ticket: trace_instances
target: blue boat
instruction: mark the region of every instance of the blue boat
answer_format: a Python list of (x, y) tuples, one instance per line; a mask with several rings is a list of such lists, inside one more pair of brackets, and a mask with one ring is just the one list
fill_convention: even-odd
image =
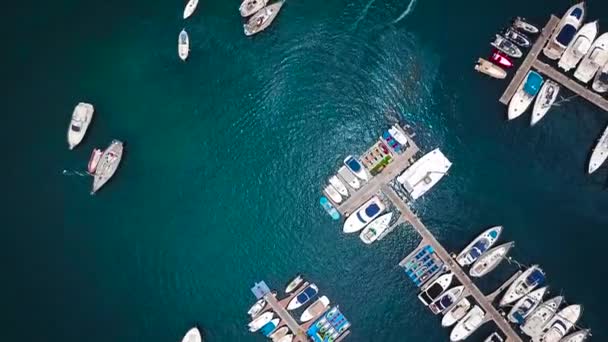
[(274, 331), (277, 327), (280, 321), (280, 319), (278, 318), (274, 318), (276, 319), (273, 319), (269, 322), (264, 325), (260, 330), (260, 331), (263, 335), (267, 337), (274, 332)]
[(331, 216), (333, 220), (338, 220), (340, 219), (340, 215), (339, 213), (326, 197), (322, 196), (320, 199), (320, 203), (324, 210)]
[(508, 119), (511, 120), (517, 118), (527, 110), (534, 98), (539, 92), (544, 81), (541, 75), (534, 71), (529, 71), (529, 72), (524, 82), (519, 86), (518, 90), (509, 102), (508, 113)]
[(308, 302), (318, 294), (318, 287), (314, 284), (310, 284), (303, 290), (294, 298), (290, 301), (287, 307), (287, 310), (292, 310), (296, 309), (300, 307)]

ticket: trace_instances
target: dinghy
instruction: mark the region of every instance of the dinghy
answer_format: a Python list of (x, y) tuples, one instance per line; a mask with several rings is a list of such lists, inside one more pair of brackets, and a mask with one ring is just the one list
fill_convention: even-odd
[(94, 174), (96, 170), (98, 164), (100, 160), (103, 153), (100, 149), (95, 148), (92, 153), (88, 164), (87, 170), (89, 174)]
[(585, 14), (585, 5), (583, 1), (569, 8), (562, 18), (553, 32), (547, 44), (543, 49), (545, 56), (552, 60), (558, 60), (562, 55), (575, 36), (578, 29), (579, 29), (583, 22)]
[(360, 235), (360, 239), (366, 244), (370, 244), (377, 240), (389, 227), (393, 214), (394, 213), (390, 212), (381, 216), (377, 218), (364, 228)]
[(313, 298), (318, 294), (318, 288), (315, 284), (311, 284), (298, 293), (298, 295), (290, 301), (287, 307), (287, 310), (294, 310), (300, 307), (305, 304)]
[(551, 107), (555, 101), (559, 92), (560, 88), (559, 84), (548, 78), (541, 88), (537, 97), (533, 108), (533, 112), (531, 116), (531, 126), (533, 126), (537, 123), (544, 117)]
[(285, 292), (287, 294), (288, 294), (295, 290), (304, 280), (302, 275), (300, 274), (297, 275), (291, 280), (286, 287)]
[(354, 174), (345, 167), (347, 166), (343, 166), (339, 168), (338, 173), (347, 183), (351, 188), (355, 189), (355, 190), (360, 188), (360, 182)]
[(189, 38), (187, 32), (183, 28), (179, 35), (178, 40), (178, 53), (180, 58), (184, 61), (188, 58), (189, 52)]
[(597, 38), (577, 68), (574, 74), (575, 78), (584, 83), (588, 83), (594, 76), (602, 66), (608, 62), (608, 33), (604, 33)]
[(274, 318), (269, 322), (264, 325), (260, 330), (260, 333), (263, 335), (267, 337), (276, 330), (277, 327), (280, 323), (280, 319), (278, 318)]
[(508, 110), (508, 119), (512, 120), (518, 117), (526, 111), (539, 91), (543, 83), (543, 79), (541, 75), (534, 71), (529, 71), (526, 78), (519, 86), (517, 91), (509, 103)]
[(456, 258), (457, 261), (460, 266), (465, 266), (469, 265), (473, 263), (495, 243), (499, 237), (502, 231), (503, 227), (501, 226), (496, 226), (488, 229), (481, 234), (476, 238), (467, 246), (466, 246)]
[(386, 207), (378, 197), (375, 196), (358, 208), (356, 212), (352, 213), (346, 220), (343, 226), (343, 233), (352, 233), (360, 231), (362, 229), (377, 217), (384, 211)]
[(598, 31), (598, 22), (594, 21), (586, 24), (578, 31), (559, 60), (558, 65), (560, 68), (567, 72), (574, 68), (587, 53), (590, 49)]
[(509, 40), (501, 35), (497, 34), (495, 36), (495, 40), (489, 44), (511, 57), (516, 58), (520, 58), (523, 54), (519, 47)]
[(80, 144), (84, 137), (86, 133), (90, 123), (93, 117), (94, 111), (94, 106), (88, 103), (80, 102), (74, 109), (72, 115), (67, 135), (67, 139), (70, 151), (79, 144)]
[(557, 296), (546, 301), (540, 304), (526, 319), (525, 323), (520, 326), (523, 333), (531, 337), (541, 335), (543, 326), (554, 316), (557, 311), (563, 300), (563, 296)]
[(338, 192), (341, 195), (346, 198), (349, 194), (347, 189), (346, 187), (338, 177), (334, 175), (335, 176), (330, 177), (329, 180), (330, 185), (334, 187)]
[(514, 246), (514, 242), (509, 242), (495, 247), (489, 250), (480, 256), (478, 260), (475, 261), (469, 272), (470, 276), (475, 277), (481, 277), (485, 275), (495, 269), (502, 261), (506, 256), (511, 248)]
[(454, 276), (453, 273), (448, 273), (440, 276), (433, 281), (423, 287), (418, 297), (421, 302), (426, 306), (430, 304), (440, 296), (451, 284)]
[(342, 202), (342, 197), (332, 185), (328, 185), (324, 190), (323, 192), (335, 203), (338, 204)]
[(303, 323), (311, 320), (319, 315), (324, 312), (330, 303), (329, 299), (325, 296), (323, 296), (318, 299), (305, 310), (300, 317), (300, 321)]
[(487, 75), (494, 78), (499, 79), (504, 79), (507, 75), (506, 71), (499, 66), (492, 63), (482, 58), (478, 58), (477, 64), (474, 67), (475, 70), (479, 72)]
[(274, 312), (265, 312), (256, 318), (248, 324), (249, 330), (251, 332), (255, 332), (259, 330), (265, 325), (272, 320), (274, 316)]
[(198, 4), (198, 0), (189, 0), (185, 7), (183, 14), (183, 18), (186, 19), (190, 17), (194, 12), (196, 9)]
[(547, 291), (548, 287), (547, 286), (535, 290), (521, 298), (513, 307), (508, 314), (507, 317), (510, 322), (517, 324), (523, 324), (527, 316), (532, 313), (541, 302), (543, 297)]
[(458, 303), (450, 308), (444, 315), (441, 322), (442, 327), (449, 327), (453, 325), (457, 322), (464, 317), (469, 310), (471, 305), (470, 301), (466, 298), (462, 298)]
[(583, 306), (575, 304), (576, 305), (570, 305), (561, 310), (550, 319), (543, 328), (543, 332), (541, 336), (533, 337), (532, 342), (559, 342), (574, 326), (581, 316)]
[(511, 68), (513, 67), (513, 63), (506, 54), (505, 54), (497, 49), (493, 49), (492, 53), (490, 56), (490, 61), (499, 66), (507, 68)]
[(596, 171), (606, 160), (608, 156), (608, 125), (604, 131), (602, 135), (593, 150), (589, 163), (588, 169), (588, 173), (590, 174)]
[(188, 331), (182, 339), (182, 342), (202, 342), (202, 337), (200, 332), (198, 328), (194, 327), (189, 330)]
[(533, 290), (540, 285), (544, 283), (545, 279), (545, 275), (541, 268), (537, 265), (533, 265), (520, 275), (509, 287), (500, 301), (499, 306), (505, 306), (515, 302)]
[(540, 30), (535, 26), (527, 22), (526, 21), (525, 19), (520, 17), (516, 17), (512, 22), (512, 26), (516, 28), (527, 32), (533, 34), (537, 34)]
[(475, 305), (458, 323), (453, 329), (450, 335), (450, 341), (456, 342), (457, 341), (462, 341), (468, 337), (481, 326), (484, 321), (485, 313), (479, 306)]
[(462, 295), (464, 291), (464, 286), (456, 286), (446, 291), (442, 294), (434, 301), (428, 306), (431, 311), (436, 315), (442, 313), (446, 311), (455, 303), (459, 300)]

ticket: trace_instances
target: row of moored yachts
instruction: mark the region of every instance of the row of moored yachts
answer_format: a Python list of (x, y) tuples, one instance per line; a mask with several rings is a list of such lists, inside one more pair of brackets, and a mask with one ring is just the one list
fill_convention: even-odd
[[(577, 304), (560, 307), (564, 301), (563, 297), (559, 296), (543, 301), (544, 296), (548, 293), (548, 287), (544, 286), (545, 274), (538, 265), (533, 265), (520, 274), (506, 290), (499, 302), (499, 306), (505, 308), (510, 307), (507, 318), (511, 323), (519, 325), (523, 333), (530, 336), (532, 342), (583, 342), (590, 334), (590, 330), (584, 329), (570, 333), (581, 316), (582, 306)], [(452, 286), (455, 277), (451, 272), (441, 275), (422, 287), (418, 298), (435, 314), (443, 313), (442, 327), (450, 327), (455, 325), (450, 335), (450, 341), (460, 341), (466, 339), (484, 323), (485, 313), (481, 307), (473, 304), (464, 295), (465, 289), (463, 285)], [(456, 257), (456, 262), (462, 267), (470, 267), (469, 274), (473, 277), (482, 277), (496, 268), (507, 255), (515, 243), (509, 242), (493, 247), (502, 233), (503, 226), (498, 226), (487, 229), (462, 250)], [(504, 341), (497, 333), (493, 333), (484, 341), (489, 342)]]

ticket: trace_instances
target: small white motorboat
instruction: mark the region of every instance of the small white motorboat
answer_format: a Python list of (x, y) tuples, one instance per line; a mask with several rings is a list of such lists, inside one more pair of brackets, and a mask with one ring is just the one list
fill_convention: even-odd
[(582, 306), (575, 304), (566, 307), (558, 312), (545, 324), (542, 334), (532, 338), (532, 342), (559, 342), (574, 326), (579, 319), (582, 313)]
[(525, 31), (529, 33), (536, 34), (539, 32), (539, 29), (535, 26), (527, 22), (526, 21), (525, 19), (520, 17), (516, 17), (515, 19), (514, 17), (512, 24), (515, 28)]
[(589, 163), (588, 170), (589, 175), (594, 172), (605, 162), (608, 157), (608, 125), (604, 131), (602, 135), (593, 150)]
[(577, 68), (574, 74), (575, 78), (584, 83), (588, 83), (602, 66), (608, 62), (608, 33), (604, 33), (597, 38)]
[(389, 226), (393, 215), (392, 211), (388, 213), (383, 215), (377, 218), (364, 228), (360, 235), (360, 239), (366, 244), (370, 244), (377, 240), (386, 230)]
[(540, 285), (544, 283), (545, 279), (545, 275), (539, 265), (533, 265), (520, 275), (509, 287), (500, 301), (499, 306), (503, 307), (515, 302), (533, 290)]
[(269, 311), (262, 314), (256, 318), (248, 324), (249, 330), (251, 332), (256, 332), (273, 319), (274, 315), (274, 313)]
[(347, 166), (343, 166), (339, 168), (338, 173), (347, 183), (351, 188), (355, 189), (355, 190), (360, 188), (361, 183), (360, 182), (354, 174), (345, 167)]
[(332, 185), (327, 185), (329, 186), (326, 186), (323, 192), (335, 203), (338, 204), (342, 202), (342, 197), (338, 192)]
[(304, 280), (303, 276), (299, 274), (298, 274), (290, 281), (286, 287), (285, 292), (287, 294), (288, 294), (295, 290)]
[(495, 40), (489, 44), (492, 46), (503, 52), (509, 56), (515, 58), (520, 58), (523, 54), (519, 47), (514, 43), (508, 39), (501, 35), (497, 34), (495, 36)]
[(377, 217), (384, 211), (386, 207), (378, 197), (374, 196), (360, 207), (346, 219), (343, 228), (343, 233), (352, 233), (360, 231)]
[(74, 109), (68, 131), (67, 136), (68, 145), (70, 150), (71, 150), (79, 144), (80, 144), (84, 137), (87, 131), (89, 125), (93, 117), (94, 111), (94, 106), (88, 103), (80, 102)]
[(451, 284), (454, 276), (452, 272), (441, 275), (433, 281), (429, 283), (422, 287), (420, 294), (418, 296), (419, 300), (426, 306), (430, 304), (440, 296)]
[(585, 329), (583, 330), (579, 330), (570, 334), (561, 339), (560, 342), (582, 342), (586, 340), (589, 335), (590, 337), (590, 331), (589, 329)]
[(586, 24), (578, 31), (559, 60), (558, 65), (560, 68), (567, 72), (574, 68), (589, 51), (598, 32), (598, 22), (594, 21)]
[(487, 75), (494, 78), (499, 79), (503, 79), (507, 76), (507, 72), (501, 67), (482, 58), (478, 58), (477, 64), (474, 67), (475, 70), (479, 72)]
[(510, 250), (514, 246), (514, 242), (509, 242), (495, 247), (489, 250), (480, 256), (475, 262), (471, 268), (469, 272), (471, 277), (481, 277), (485, 275), (495, 269), (502, 261), (506, 256)]
[(297, 294), (297, 296), (292, 299), (287, 306), (287, 310), (294, 310), (300, 307), (308, 302), (318, 294), (318, 287), (314, 284), (310, 284)]
[(362, 180), (366, 181), (369, 180), (369, 176), (367, 172), (362, 164), (359, 160), (352, 156), (347, 156), (344, 160), (344, 165), (356, 176)]
[(547, 322), (554, 316), (557, 311), (563, 300), (563, 296), (557, 296), (546, 301), (540, 304), (526, 319), (525, 323), (520, 326), (523, 333), (531, 337), (541, 335), (542, 329)]
[(185, 335), (182, 339), (182, 342), (202, 342), (202, 336), (198, 328), (196, 327), (192, 327)]
[(526, 78), (519, 86), (517, 91), (509, 102), (508, 111), (508, 119), (512, 120), (523, 114), (528, 108), (539, 91), (543, 83), (543, 79), (541, 75), (534, 71), (529, 71)]
[(471, 307), (470, 301), (466, 298), (462, 298), (458, 303), (450, 308), (444, 315), (441, 322), (442, 327), (449, 327), (453, 325), (457, 322), (464, 317)]
[(537, 97), (533, 108), (533, 112), (531, 116), (531, 126), (533, 126), (537, 123), (544, 117), (551, 107), (555, 101), (559, 92), (560, 88), (559, 84), (558, 84), (552, 80), (547, 79), (541, 88), (539, 93)]
[(183, 18), (186, 19), (190, 17), (194, 12), (196, 9), (198, 4), (198, 0), (189, 0), (185, 7), (183, 14)]
[(252, 306), (248, 311), (247, 313), (250, 317), (255, 318), (263, 309), (266, 305), (266, 300), (262, 298), (255, 302)]
[(466, 246), (456, 258), (457, 261), (460, 266), (465, 266), (469, 265), (473, 263), (484, 253), (493, 246), (500, 236), (503, 228), (502, 226), (495, 226), (486, 230), (473, 240), (470, 244)]
[(485, 313), (479, 306), (475, 305), (456, 325), (452, 330), (450, 337), (450, 341), (456, 342), (457, 341), (462, 341), (468, 337), (476, 330), (481, 326), (484, 321)]
[(450, 289), (446, 291), (442, 294), (436, 299), (428, 306), (431, 311), (436, 315), (444, 312), (448, 310), (453, 305), (458, 302), (464, 291), (464, 286), (460, 285), (462, 286), (457, 286)]
[(100, 160), (103, 153), (100, 149), (95, 148), (92, 153), (88, 164), (87, 170), (89, 174), (93, 175), (95, 172), (98, 164)]
[(268, 0), (243, 0), (239, 8), (240, 14), (244, 18), (248, 17), (252, 15), (260, 10), (265, 7), (268, 2)]
[(596, 74), (592, 85), (592, 89), (597, 92), (599, 93), (603, 93), (608, 92), (608, 63), (606, 63)]
[(517, 302), (510, 311), (507, 316), (508, 320), (513, 323), (518, 324), (523, 324), (526, 317), (530, 315), (542, 301), (543, 297), (548, 289), (548, 287), (546, 286), (535, 290), (526, 295), (519, 300)]
[(585, 16), (585, 5), (583, 1), (569, 8), (561, 19), (543, 50), (544, 55), (552, 60), (558, 60), (562, 55), (575, 36), (577, 31), (582, 24)]
[(178, 53), (180, 58), (184, 61), (188, 58), (189, 52), (189, 38), (187, 32), (183, 28), (179, 35), (178, 40)]
[(334, 187), (343, 197), (347, 197), (349, 195), (348, 191), (346, 187), (338, 177), (334, 175), (335, 176), (330, 177), (329, 180), (330, 185)]
[(326, 310), (330, 303), (329, 299), (325, 296), (323, 296), (318, 299), (305, 310), (300, 317), (300, 321), (304, 323), (309, 321), (315, 318)]

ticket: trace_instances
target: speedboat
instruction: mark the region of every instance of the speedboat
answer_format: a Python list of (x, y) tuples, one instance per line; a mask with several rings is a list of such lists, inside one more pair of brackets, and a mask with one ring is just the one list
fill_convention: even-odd
[(608, 63), (606, 63), (596, 74), (592, 86), (593, 90), (599, 93), (604, 93), (608, 91)]
[(563, 300), (563, 296), (557, 296), (546, 301), (540, 304), (526, 319), (525, 323), (520, 326), (522, 332), (531, 337), (538, 336), (542, 334), (542, 329), (547, 322), (554, 316), (557, 311)]
[(360, 188), (361, 183), (360, 182), (354, 174), (345, 167), (347, 166), (343, 166), (339, 168), (338, 173), (347, 183), (351, 188), (355, 189), (355, 190)]
[(183, 19), (187, 19), (188, 18), (193, 14), (196, 9), (198, 4), (198, 0), (189, 0), (185, 7), (183, 14)]
[(392, 127), (388, 129), (389, 134), (401, 145), (406, 147), (409, 143), (408, 144), (408, 139), (406, 135), (402, 133), (401, 129), (396, 125), (393, 125)]
[(318, 288), (315, 284), (311, 284), (298, 293), (298, 295), (290, 301), (287, 307), (287, 310), (293, 310), (298, 308), (305, 304), (313, 298), (318, 294)]
[(355, 212), (350, 215), (346, 220), (343, 227), (343, 233), (353, 233), (361, 230), (362, 229), (377, 217), (384, 211), (386, 207), (378, 197), (374, 195), (369, 201), (365, 203)]
[(585, 14), (585, 5), (583, 1), (569, 8), (561, 19), (543, 50), (543, 52), (549, 59), (556, 60), (560, 58), (576, 34), (577, 30), (579, 29), (583, 22)]
[(531, 116), (531, 126), (533, 126), (537, 123), (544, 117), (551, 107), (555, 101), (559, 92), (560, 88), (559, 84), (548, 78), (541, 88), (537, 97), (533, 108), (533, 112)]
[(560, 68), (567, 72), (574, 68), (589, 51), (598, 32), (598, 22), (594, 21), (586, 24), (578, 31), (559, 60), (558, 65)]
[(249, 309), (247, 313), (250, 317), (254, 318), (255, 317), (261, 312), (266, 305), (266, 300), (262, 298), (261, 298), (253, 304), (251, 308)]
[(526, 22), (525, 18), (517, 17), (513, 19), (512, 26), (518, 29), (525, 31), (529, 33), (536, 34), (539, 32), (539, 29), (535, 26), (527, 22)]
[(93, 194), (99, 190), (113, 176), (119, 165), (123, 154), (123, 143), (118, 140), (113, 140), (103, 153), (95, 171), (91, 194)]
[(241, 4), (239, 8), (240, 13), (242, 17), (248, 17), (252, 15), (267, 5), (268, 0), (244, 0)]
[(481, 326), (484, 321), (485, 313), (479, 306), (475, 305), (457, 324), (452, 330), (450, 336), (450, 341), (461, 341), (465, 339)]
[(470, 302), (467, 298), (463, 298), (448, 310), (444, 315), (441, 322), (442, 327), (448, 327), (453, 325), (457, 322), (464, 317), (469, 310), (471, 306)]
[(426, 154), (415, 162), (399, 176), (396, 179), (413, 199), (415, 200), (422, 196), (431, 189), (446, 175), (452, 164), (441, 151), (439, 147)]
[(504, 342), (504, 339), (496, 332), (494, 332), (483, 341), (486, 342)]
[(459, 300), (462, 295), (464, 291), (464, 286), (460, 285), (462, 286), (457, 286), (450, 289), (446, 291), (442, 294), (436, 299), (428, 306), (431, 311), (436, 315), (442, 313), (446, 311), (454, 304)]
[(288, 294), (295, 290), (304, 280), (302, 276), (302, 275), (299, 274), (291, 280), (286, 287), (285, 292), (287, 294)]
[(420, 293), (418, 297), (423, 303), (426, 307), (430, 304), (436, 299), (451, 285), (454, 276), (452, 272), (444, 274), (435, 279), (434, 281), (426, 285), (422, 288)]
[(465, 266), (469, 265), (473, 263), (495, 243), (499, 237), (502, 231), (503, 227), (501, 226), (496, 226), (488, 229), (481, 234), (462, 250), (460, 254), (455, 258), (460, 266)]
[(514, 242), (507, 242), (509, 243), (502, 244), (491, 249), (484, 253), (475, 261), (470, 270), (469, 273), (471, 277), (481, 277), (485, 275), (493, 270), (503, 261), (510, 250), (514, 245)]
[(377, 218), (364, 228), (360, 235), (360, 239), (366, 244), (370, 244), (377, 240), (386, 230), (388, 228), (393, 215), (394, 213), (390, 212)]
[(508, 119), (512, 120), (518, 117), (525, 112), (532, 102), (534, 98), (538, 93), (543, 83), (543, 79), (541, 75), (534, 71), (529, 71), (525, 81), (523, 81), (509, 103), (508, 112)]
[(349, 195), (348, 191), (346, 187), (338, 177), (334, 175), (335, 176), (330, 177), (329, 180), (330, 185), (338, 191), (338, 193), (344, 197), (346, 197)]
[(542, 335), (532, 339), (535, 342), (559, 342), (574, 326), (581, 316), (582, 310), (582, 306), (577, 304), (570, 305), (561, 310), (548, 321), (543, 329)]
[(510, 40), (516, 44), (522, 47), (529, 47), (531, 44), (530, 39), (524, 34), (516, 30), (515, 28), (509, 27), (503, 33), (504, 37)]
[(259, 330), (265, 325), (273, 319), (274, 315), (274, 313), (269, 311), (262, 314), (256, 318), (248, 324), (249, 330), (251, 332), (255, 332)]
[(243, 25), (245, 35), (250, 36), (260, 32), (267, 28), (270, 25), (277, 15), (284, 3), (284, 0), (272, 4), (267, 6), (263, 8), (257, 12), (249, 19), (247, 23)]
[(182, 339), (182, 342), (202, 342), (202, 337), (200, 331), (197, 327), (191, 327), (193, 328), (189, 329)]
[(585, 330), (580, 330), (572, 333), (566, 336), (559, 341), (561, 342), (582, 342), (587, 339), (588, 336), (590, 336), (590, 330), (588, 329), (583, 329)]
[(515, 302), (533, 290), (540, 285), (544, 283), (545, 279), (545, 275), (541, 268), (537, 265), (533, 265), (520, 275), (509, 287), (500, 301), (499, 306), (505, 306)]
[(94, 174), (100, 159), (103, 153), (100, 149), (95, 148), (92, 153), (90, 159), (88, 163), (87, 170), (89, 174)]
[(188, 58), (189, 52), (189, 38), (187, 32), (183, 28), (179, 35), (178, 40), (178, 53), (180, 58), (184, 61)]
[(276, 330), (268, 336), (272, 341), (277, 341), (279, 340), (289, 333), (289, 328), (286, 326), (284, 326)]
[(495, 40), (489, 44), (492, 46), (503, 52), (509, 56), (515, 58), (520, 58), (523, 54), (519, 47), (509, 40), (501, 35), (496, 34)]
[(340, 219), (340, 215), (339, 213), (329, 200), (324, 196), (323, 195), (320, 199), (320, 204), (325, 211), (331, 216), (333, 220), (338, 220)]
[(541, 302), (548, 288), (547, 286), (540, 288), (535, 290), (526, 295), (519, 300), (517, 302), (510, 311), (507, 316), (508, 320), (513, 323), (518, 324), (523, 324), (527, 316), (532, 313)]
[(488, 61), (482, 58), (478, 58), (477, 64), (474, 67), (475, 70), (479, 72), (487, 75), (494, 78), (499, 79), (504, 79), (507, 75), (506, 71), (499, 66)]
[(365, 169), (359, 160), (353, 157), (353, 156), (349, 156), (344, 159), (344, 165), (356, 176), (362, 180), (366, 181), (370, 178), (369, 177)]
[(303, 323), (311, 320), (319, 315), (324, 312), (330, 303), (329, 299), (325, 296), (323, 296), (318, 299), (305, 310), (300, 317), (300, 321)]
[(588, 173), (590, 174), (596, 171), (606, 160), (608, 156), (608, 125), (604, 131), (601, 137), (594, 148), (589, 163), (588, 169)]
[(68, 131), (67, 136), (68, 145), (70, 150), (77, 146), (83, 139), (85, 135), (89, 125), (93, 117), (94, 111), (94, 106), (88, 103), (80, 102), (74, 109)]
[(267, 337), (275, 331), (277, 327), (280, 323), (280, 319), (278, 318), (274, 318), (263, 326), (260, 330), (261, 334)]
[(608, 62), (608, 33), (604, 33), (597, 38), (585, 56), (580, 63), (574, 74), (575, 78), (584, 83), (588, 83), (602, 66)]
[(497, 49), (493, 49), (492, 53), (490, 56), (490, 61), (491, 61), (495, 64), (502, 67), (511, 68), (513, 67), (513, 63), (506, 54)]
[(338, 192), (332, 185), (327, 185), (329, 186), (325, 187), (324, 192), (334, 203), (338, 204), (342, 202), (342, 197)]

